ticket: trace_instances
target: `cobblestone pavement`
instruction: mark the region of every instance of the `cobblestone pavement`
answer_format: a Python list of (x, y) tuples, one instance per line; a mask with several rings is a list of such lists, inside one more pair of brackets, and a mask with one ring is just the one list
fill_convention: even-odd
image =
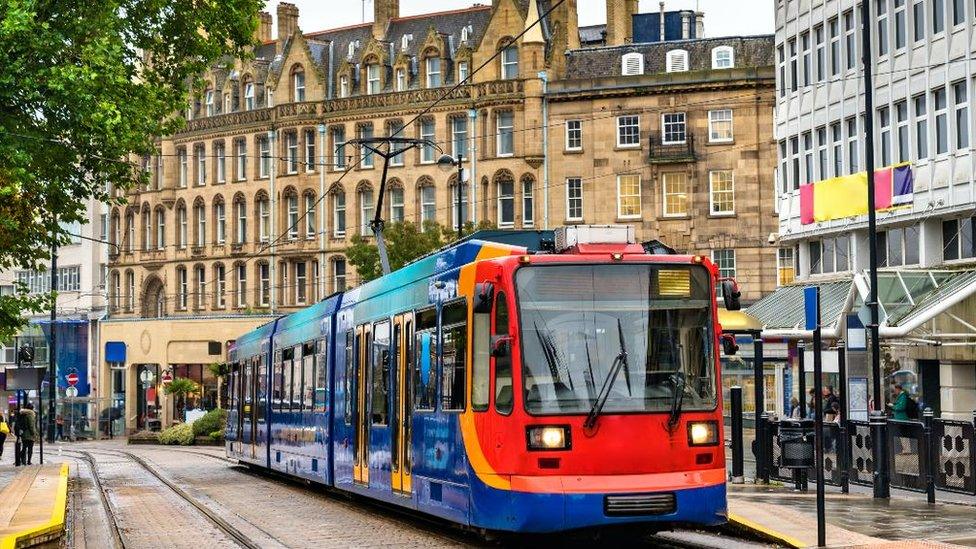
[(127, 547), (236, 547), (235, 543), (165, 485), (121, 452), (126, 451), (143, 458), (148, 464), (261, 547), (371, 547), (394, 546), (429, 547), (460, 547), (474, 542), (439, 525), (425, 523), (365, 504), (350, 502), (317, 492), (314, 488), (297, 485), (251, 473), (226, 461), (220, 449), (173, 449), (162, 447), (135, 447), (112, 443), (72, 445), (62, 458), (72, 461), (74, 509), (84, 508), (72, 518), (72, 531), (69, 546), (74, 548), (111, 547), (111, 535), (86, 463), (74, 457), (79, 450), (88, 450), (94, 458)]

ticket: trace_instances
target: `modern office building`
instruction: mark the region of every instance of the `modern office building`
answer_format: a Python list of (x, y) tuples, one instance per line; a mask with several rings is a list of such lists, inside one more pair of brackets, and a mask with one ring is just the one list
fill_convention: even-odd
[[(844, 339), (851, 348), (864, 349), (863, 321), (869, 289), (869, 251), (865, 149), (865, 115), (873, 119), (878, 212), (879, 295), (881, 310), (882, 364), (886, 382), (901, 381), (927, 405), (943, 416), (969, 418), (976, 407), (976, 219), (976, 158), (973, 147), (976, 25), (973, 2), (951, 0), (873, 0), (870, 4), (874, 110), (865, 114), (861, 58), (862, 44), (860, 6), (852, 0), (776, 0), (776, 45), (777, 80), (775, 130), (779, 155), (776, 205), (779, 213), (777, 267), (781, 281), (797, 280), (760, 301), (749, 310), (766, 324), (766, 334), (793, 342), (811, 337), (803, 327), (801, 286), (817, 285), (822, 288), (825, 336), (830, 340)], [(869, 377), (863, 353), (852, 353), (852, 382), (865, 383)]]

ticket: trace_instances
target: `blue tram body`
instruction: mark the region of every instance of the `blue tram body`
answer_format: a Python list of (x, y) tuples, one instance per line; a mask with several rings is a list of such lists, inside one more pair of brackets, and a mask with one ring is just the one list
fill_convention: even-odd
[[(656, 434), (664, 415), (608, 415), (602, 419), (609, 433), (641, 434), (662, 441), (660, 446), (638, 448), (648, 454), (648, 464), (629, 471), (596, 465), (621, 444), (595, 440), (607, 453), (586, 449), (586, 434), (576, 434), (583, 417), (538, 417), (520, 408), (497, 415), (508, 384), (519, 387), (518, 352), (512, 352), (512, 374), (505, 380), (494, 349), (486, 349), (488, 333), (502, 330), (500, 321), (478, 317), (485, 284), (493, 284), (491, 292), (514, 294), (511, 272), (529, 263), (525, 248), (469, 239), (359, 287), (333, 295), (305, 309), (266, 324), (240, 337), (230, 349), (229, 406), (226, 455), (242, 462), (400, 506), (475, 528), (521, 532), (546, 532), (633, 522), (719, 524), (726, 516), (724, 454), (720, 444), (688, 449), (685, 424), (700, 420), (713, 423), (720, 442), (721, 407), (717, 399), (711, 411), (682, 413), (681, 433), (668, 440)], [(526, 428), (552, 423), (567, 423), (576, 447), (555, 451), (526, 451)], [(608, 505), (615, 495), (647, 494), (652, 501), (644, 511), (615, 513)], [(566, 464), (576, 452), (591, 454), (576, 470)], [(479, 363), (494, 376), (480, 390)], [(666, 463), (652, 456), (669, 450), (676, 455)], [(473, 402), (482, 389), (488, 392), (482, 408)], [(632, 249), (623, 250), (645, 261), (652, 257)], [(516, 336), (510, 343), (513, 350), (521, 344)], [(526, 397), (514, 390), (516, 403)]]

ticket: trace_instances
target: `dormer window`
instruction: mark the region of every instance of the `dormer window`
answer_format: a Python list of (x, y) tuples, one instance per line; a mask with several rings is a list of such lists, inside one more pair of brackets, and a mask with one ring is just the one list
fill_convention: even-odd
[(255, 109), (255, 95), (254, 84), (250, 82), (245, 84), (244, 90), (245, 106), (245, 110), (249, 111)]
[(461, 61), (457, 63), (457, 80), (459, 84), (467, 80), (469, 75), (469, 65), (467, 61)]
[(644, 59), (642, 54), (634, 52), (632, 53), (628, 53), (622, 56), (622, 65), (621, 72), (623, 76), (642, 75), (644, 72)]
[(231, 112), (231, 93), (225, 93), (223, 99), (223, 111), (221, 112), (227, 113)]
[(469, 42), (470, 38), (471, 30), (472, 30), (470, 26), (462, 27), (460, 39), (461, 43), (465, 43)]
[(345, 98), (349, 96), (349, 80), (347, 76), (341, 76), (340, 79), (339, 94), (340, 98)]
[(402, 68), (398, 68), (396, 71), (396, 91), (401, 92), (407, 90), (407, 84), (406, 71)]
[(688, 71), (688, 52), (684, 50), (673, 50), (666, 53), (666, 72), (684, 72)]
[(409, 47), (410, 42), (414, 36), (411, 34), (404, 34), (401, 38), (401, 43), (400, 47), (401, 51), (407, 51)]
[(728, 46), (720, 46), (712, 49), (712, 69), (728, 69), (734, 67), (734, 51), (732, 47)]
[(274, 91), (272, 88), (268, 87), (266, 88), (267, 104), (269, 108), (274, 106)]
[(205, 95), (206, 116), (212, 116), (215, 114), (214, 107), (214, 92), (211, 90), (206, 90)]
[(348, 44), (347, 53), (347, 59), (351, 61), (354, 57), (355, 54), (356, 44), (355, 42), (351, 42)]
[(519, 58), (517, 46), (507, 46), (502, 52), (501, 59), (501, 78), (505, 80), (514, 79), (518, 77), (519, 71)]
[(301, 70), (297, 70), (293, 76), (293, 96), (295, 102), (301, 102), (305, 101), (305, 73)]
[(379, 64), (370, 64), (366, 66), (367, 78), (367, 94), (371, 95), (381, 93), (381, 88)]
[(442, 86), (441, 73), (441, 59), (438, 57), (430, 57), (426, 59), (427, 88), (434, 88)]

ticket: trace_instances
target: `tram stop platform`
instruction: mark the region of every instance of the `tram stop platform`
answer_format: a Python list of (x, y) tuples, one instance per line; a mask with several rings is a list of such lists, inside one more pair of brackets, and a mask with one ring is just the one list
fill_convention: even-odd
[(56, 543), (64, 535), (68, 482), (68, 464), (30, 465), (16, 468), (5, 459), (6, 463), (0, 464), (0, 549), (10, 549)]
[[(890, 548), (921, 547), (976, 547), (976, 506), (946, 503), (928, 504), (924, 499), (892, 498), (888, 500), (875, 500), (871, 495), (832, 493), (826, 493), (826, 541), (828, 547)], [(798, 492), (789, 487), (728, 484), (729, 521), (735, 525), (783, 546), (800, 548), (817, 546), (816, 492), (813, 486), (806, 492)]]

